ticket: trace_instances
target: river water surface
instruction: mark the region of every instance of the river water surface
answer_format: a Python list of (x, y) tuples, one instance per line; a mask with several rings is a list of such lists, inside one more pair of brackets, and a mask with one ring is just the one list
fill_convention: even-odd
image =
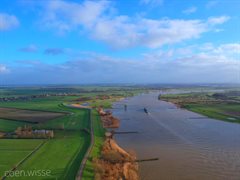
[[(240, 124), (230, 123), (212, 119), (203, 116), (186, 110), (177, 108), (175, 105), (157, 99), (159, 92), (154, 92), (147, 94), (143, 94), (123, 100), (114, 104), (113, 111), (113, 115), (121, 119), (121, 124), (118, 131), (139, 131), (135, 134), (120, 134), (115, 136), (119, 145), (128, 150), (133, 150), (136, 152), (138, 159), (159, 158), (159, 160), (139, 163), (140, 167), (140, 176), (142, 180), (231, 180), (240, 180)], [(143, 108), (148, 108), (149, 114), (144, 113)], [(127, 104), (127, 111), (124, 110), (124, 104)]]

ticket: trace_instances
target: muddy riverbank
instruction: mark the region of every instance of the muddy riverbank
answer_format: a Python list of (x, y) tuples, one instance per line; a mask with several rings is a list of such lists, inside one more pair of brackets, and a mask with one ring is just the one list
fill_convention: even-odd
[(114, 132), (111, 128), (119, 128), (120, 123), (118, 119), (112, 115), (112, 113), (108, 111), (104, 111), (103, 108), (98, 108), (98, 112), (100, 116), (103, 126), (103, 127), (108, 129), (108, 132), (105, 133), (106, 137), (105, 141), (101, 150), (101, 156), (97, 159), (94, 160), (95, 178), (96, 179), (113, 180), (117, 179), (134, 180), (138, 180), (139, 178), (138, 168), (138, 164), (136, 161), (136, 155), (132, 153), (126, 151), (120, 147), (114, 139)]

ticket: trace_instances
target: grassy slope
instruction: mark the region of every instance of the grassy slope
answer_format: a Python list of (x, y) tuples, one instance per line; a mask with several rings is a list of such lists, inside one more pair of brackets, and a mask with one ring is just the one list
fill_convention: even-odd
[(83, 174), (83, 180), (90, 180), (94, 179), (94, 171), (92, 161), (95, 158), (99, 157), (102, 145), (104, 141), (104, 136), (105, 130), (102, 126), (101, 122), (100, 117), (95, 109), (94, 111), (93, 109), (92, 116), (94, 132), (94, 145), (89, 158), (87, 161)]
[(0, 177), (4, 175), (4, 172), (9, 170), (12, 168), (38, 146), (44, 140), (33, 140), (17, 139), (1, 139), (0, 142)]

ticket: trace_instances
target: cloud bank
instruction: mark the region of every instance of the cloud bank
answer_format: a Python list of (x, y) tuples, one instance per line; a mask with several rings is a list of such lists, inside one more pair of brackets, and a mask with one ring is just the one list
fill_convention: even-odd
[[(62, 1), (51, 1), (44, 5), (44, 17), (41, 22), (44, 27), (56, 30), (61, 34), (67, 33), (73, 31), (83, 32), (89, 35), (89, 37), (95, 40), (103, 42), (112, 48), (118, 49), (119, 48), (125, 48), (141, 46), (141, 47), (156, 48), (166, 45), (177, 43), (187, 40), (198, 38), (204, 33), (211, 31), (218, 25), (222, 24), (230, 18), (226, 16), (213, 17), (204, 20), (196, 19), (188, 20), (163, 18), (159, 19), (154, 19), (139, 17), (132, 17), (125, 15), (118, 15), (114, 8), (113, 3), (109, 1), (85, 1), (81, 3)], [(195, 9), (189, 9), (185, 12), (195, 11)]]
[[(139, 59), (131, 59), (115, 58), (99, 54), (89, 53), (89, 55), (84, 58), (80, 57), (76, 57), (64, 63), (54, 65), (40, 62), (26, 62), (28, 61), (21, 62), (16, 66), (11, 66), (11, 73), (4, 77), (6, 81), (13, 82), (22, 82), (31, 84), (42, 83), (106, 83), (110, 82), (121, 83), (201, 83), (235, 83), (240, 82), (240, 61), (235, 57), (239, 56), (239, 51), (240, 44), (236, 44), (223, 44), (219, 46), (214, 46), (211, 44), (203, 44), (202, 46), (190, 47), (169, 50), (169, 52), (158, 51), (145, 54)], [(232, 51), (227, 54), (223, 52), (228, 49)], [(200, 52), (195, 53), (196, 50)]]

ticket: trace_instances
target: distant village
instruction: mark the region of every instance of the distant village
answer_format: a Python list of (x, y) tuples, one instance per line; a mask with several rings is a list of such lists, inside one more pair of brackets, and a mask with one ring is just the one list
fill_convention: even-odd
[(56, 93), (54, 94), (42, 94), (38, 95), (24, 96), (18, 96), (4, 97), (0, 97), (0, 102), (4, 102), (19, 101), (27, 101), (38, 98), (41, 98), (53, 96), (78, 96), (81, 94), (77, 93)]
[[(42, 98), (54, 96), (80, 96), (83, 94), (81, 93), (53, 93), (49, 94), (42, 94), (36, 95), (20, 96), (3, 97), (0, 97), (0, 102), (4, 102), (19, 101), (28, 101), (38, 98)], [(108, 95), (99, 95), (94, 98), (96, 99), (101, 99), (99, 100), (109, 99), (112, 97)], [(78, 99), (75, 100), (84, 101), (90, 100), (93, 98), (89, 97), (82, 97)], [(121, 94), (112, 94), (112, 96), (117, 97), (121, 97)]]

